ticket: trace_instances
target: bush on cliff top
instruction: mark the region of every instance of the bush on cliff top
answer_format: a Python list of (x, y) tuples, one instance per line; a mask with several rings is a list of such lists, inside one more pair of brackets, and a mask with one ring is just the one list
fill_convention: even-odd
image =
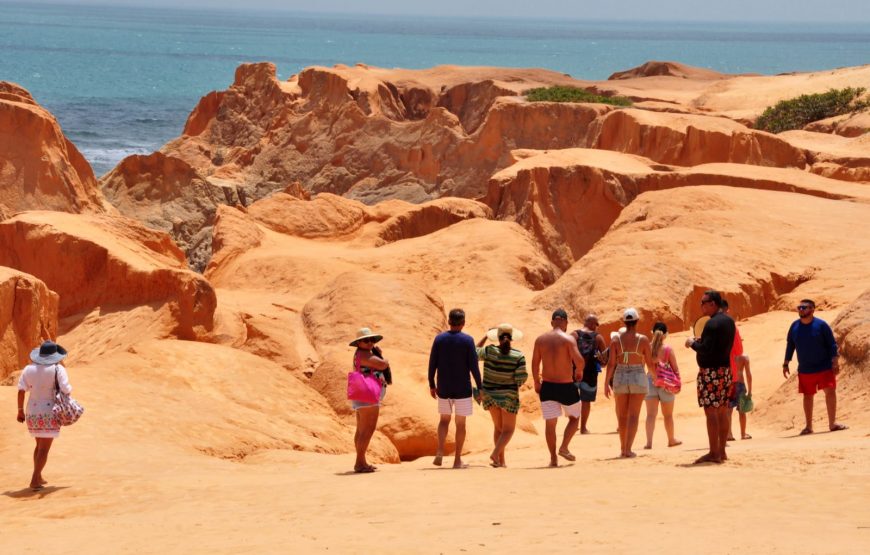
[(772, 107), (768, 107), (756, 121), (755, 125), (756, 129), (777, 133), (790, 130), (801, 129), (810, 123), (820, 120), (861, 110), (870, 106), (870, 100), (858, 100), (865, 90), (863, 87), (857, 88), (848, 87), (843, 89), (832, 89), (825, 93), (802, 95), (793, 99), (780, 101)]
[(580, 88), (563, 86), (551, 86), (551, 87), (531, 89), (525, 93), (527, 100), (534, 102), (544, 101), (555, 102), (575, 102), (600, 103), (621, 106), (628, 106), (632, 105), (632, 101), (628, 98), (619, 96), (609, 97), (595, 94)]

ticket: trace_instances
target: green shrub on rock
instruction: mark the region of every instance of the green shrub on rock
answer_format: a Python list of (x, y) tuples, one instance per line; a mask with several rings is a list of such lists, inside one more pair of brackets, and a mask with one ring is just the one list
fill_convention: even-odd
[(832, 89), (825, 93), (802, 95), (793, 99), (780, 101), (774, 107), (768, 107), (756, 121), (755, 125), (756, 129), (777, 133), (789, 130), (801, 129), (812, 122), (865, 109), (870, 105), (870, 101), (859, 99), (866, 89), (862, 87), (856, 88), (847, 87), (843, 89)]
[(601, 103), (619, 106), (631, 106), (632, 102), (629, 98), (617, 96), (611, 97), (595, 94), (581, 88), (564, 86), (551, 86), (551, 87), (531, 89), (525, 93), (527, 100), (534, 102), (546, 101), (553, 102)]

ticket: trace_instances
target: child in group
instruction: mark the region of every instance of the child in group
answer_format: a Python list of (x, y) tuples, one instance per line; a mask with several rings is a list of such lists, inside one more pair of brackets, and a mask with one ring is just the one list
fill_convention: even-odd
[[(747, 414), (751, 409), (752, 379), (749, 356), (744, 354), (734, 357), (735, 365), (733, 369), (733, 393), (729, 405), (729, 427), (728, 440), (732, 441), (735, 439), (731, 430), (732, 417), (734, 408), (738, 409), (739, 418), (741, 433), (741, 439), (745, 440), (753, 438), (746, 432), (747, 422)], [(745, 398), (742, 402), (740, 398)]]

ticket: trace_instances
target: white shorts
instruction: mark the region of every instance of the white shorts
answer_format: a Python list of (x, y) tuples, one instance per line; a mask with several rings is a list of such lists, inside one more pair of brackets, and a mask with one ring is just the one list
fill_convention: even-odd
[(541, 402), (542, 413), (544, 420), (548, 420), (557, 418), (563, 414), (563, 409), (565, 416), (579, 418), (581, 414), (581, 408), (582, 402), (578, 402), (571, 405), (563, 405), (556, 401), (549, 400)]
[(438, 406), (439, 414), (444, 415), (450, 415), (454, 413), (458, 416), (471, 416), (473, 411), (472, 397), (470, 397), (459, 399), (447, 399), (438, 397)]

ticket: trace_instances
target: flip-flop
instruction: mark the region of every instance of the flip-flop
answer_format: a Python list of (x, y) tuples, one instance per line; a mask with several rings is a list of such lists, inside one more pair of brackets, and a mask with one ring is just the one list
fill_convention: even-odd
[(371, 473), (375, 472), (375, 468), (370, 466), (365, 466), (367, 467), (355, 468), (354, 467), (354, 472), (357, 473)]
[(742, 440), (747, 440), (752, 439), (752, 436), (748, 434), (745, 435), (741, 437)]
[(572, 453), (568, 452), (564, 452), (560, 451), (558, 454), (562, 457), (569, 461), (573, 461), (572, 462), (576, 460), (576, 458)]
[(847, 430), (848, 426), (844, 424), (838, 424), (840, 423), (836, 424), (832, 427), (830, 429), (831, 432), (838, 431)]
[(682, 441), (677, 441), (673, 443), (671, 443), (667, 446), (669, 447), (673, 447), (677, 446), (682, 445)]
[(802, 430), (799, 435), (802, 436), (808, 435), (813, 433), (813, 430), (806, 428)]

